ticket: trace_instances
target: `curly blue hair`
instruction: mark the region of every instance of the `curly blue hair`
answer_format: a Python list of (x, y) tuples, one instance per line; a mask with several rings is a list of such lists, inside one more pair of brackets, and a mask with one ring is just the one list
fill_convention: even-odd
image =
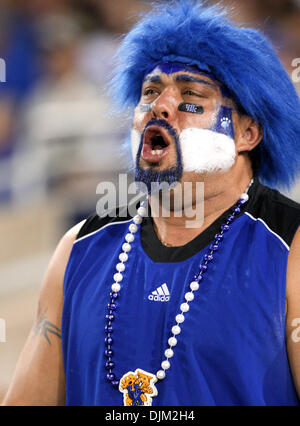
[(260, 164), (257, 174), (261, 181), (272, 187), (290, 187), (300, 169), (300, 100), (290, 79), (269, 41), (257, 30), (239, 27), (231, 22), (224, 9), (219, 6), (207, 6), (199, 0), (173, 0), (156, 4), (150, 12), (146, 13), (125, 37), (117, 53), (118, 65), (112, 82), (114, 96), (121, 104), (122, 108), (134, 108), (139, 102), (143, 80), (146, 74), (155, 68), (160, 62), (177, 62), (194, 66), (211, 73), (229, 89), (233, 99), (242, 110), (260, 124), (263, 130), (263, 139), (257, 148), (259, 152)]

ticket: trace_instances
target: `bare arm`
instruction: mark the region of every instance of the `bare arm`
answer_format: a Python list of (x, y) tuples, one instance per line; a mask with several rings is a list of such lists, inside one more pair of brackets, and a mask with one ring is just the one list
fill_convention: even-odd
[(299, 397), (300, 399), (300, 227), (297, 232), (291, 247), (289, 256), (287, 274), (287, 315), (286, 320), (287, 342), (287, 347), (289, 360), (295, 385)]
[(38, 310), (36, 320), (31, 330), (17, 364), (13, 379), (2, 405), (65, 405), (65, 381), (61, 340), (61, 325), (63, 301), (63, 281), (66, 267), (74, 241), (83, 223), (80, 223), (69, 231), (65, 235), (60, 242), (53, 256), (47, 269), (40, 293)]

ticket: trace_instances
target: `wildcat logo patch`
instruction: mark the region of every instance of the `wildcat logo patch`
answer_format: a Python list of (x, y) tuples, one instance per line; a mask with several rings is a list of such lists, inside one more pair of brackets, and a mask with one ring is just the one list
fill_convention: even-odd
[(129, 372), (123, 375), (120, 381), (119, 388), (120, 392), (123, 393), (123, 400), (124, 406), (151, 406), (153, 397), (157, 396), (158, 393), (155, 384), (157, 381), (157, 377), (150, 373), (144, 371), (138, 368), (135, 372)]

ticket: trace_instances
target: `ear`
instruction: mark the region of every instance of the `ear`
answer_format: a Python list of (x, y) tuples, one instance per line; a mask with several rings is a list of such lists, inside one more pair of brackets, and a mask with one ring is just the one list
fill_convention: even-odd
[(236, 135), (236, 147), (237, 153), (241, 153), (247, 151), (251, 151), (259, 144), (263, 137), (263, 132), (261, 127), (253, 118), (243, 115), (238, 118), (237, 130)]

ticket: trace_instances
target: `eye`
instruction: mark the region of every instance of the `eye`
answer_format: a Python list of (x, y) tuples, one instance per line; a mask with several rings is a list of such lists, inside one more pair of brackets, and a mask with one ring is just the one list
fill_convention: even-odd
[(186, 90), (184, 93), (184, 94), (192, 96), (196, 96), (198, 95), (194, 92), (190, 90)]
[(203, 98), (204, 97), (203, 95), (199, 93), (189, 89), (190, 90), (185, 90), (183, 93), (184, 96), (197, 97)]
[(146, 89), (144, 92), (144, 94), (145, 96), (152, 95), (156, 92), (152, 89)]
[(159, 93), (158, 92), (156, 89), (150, 88), (146, 88), (143, 92), (143, 96), (153, 96)]

